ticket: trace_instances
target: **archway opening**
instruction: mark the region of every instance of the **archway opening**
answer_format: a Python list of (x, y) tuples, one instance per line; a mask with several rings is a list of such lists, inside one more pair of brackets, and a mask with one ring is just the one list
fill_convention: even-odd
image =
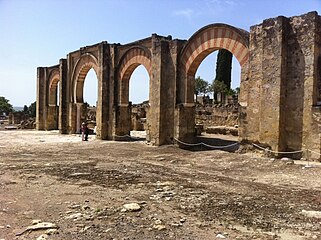
[(198, 141), (207, 143), (213, 146), (229, 145), (237, 140), (238, 132), (238, 99), (240, 90), (241, 68), (240, 64), (234, 55), (226, 49), (221, 49), (210, 52), (200, 63), (195, 74), (195, 98), (194, 98), (196, 107), (195, 118), (195, 125)]
[(55, 103), (58, 108), (59, 106), (60, 92), (60, 82), (59, 80), (57, 84), (56, 95), (56, 103)]
[(83, 97), (83, 104), (81, 116), (81, 122), (86, 122), (88, 127), (90, 135), (91, 134), (96, 134), (96, 115), (98, 96), (98, 81), (97, 76), (93, 68), (91, 68), (87, 73), (85, 79), (84, 78)]
[(59, 77), (55, 77), (51, 82), (49, 88), (49, 100), (47, 118), (47, 129), (50, 130), (58, 130), (59, 126), (59, 101), (60, 94), (59, 89)]
[(150, 78), (148, 73), (146, 69), (143, 65), (139, 65), (133, 72), (130, 77), (129, 82), (129, 101), (131, 108), (131, 136), (142, 138), (146, 138), (146, 132), (148, 120), (149, 102), (149, 85)]

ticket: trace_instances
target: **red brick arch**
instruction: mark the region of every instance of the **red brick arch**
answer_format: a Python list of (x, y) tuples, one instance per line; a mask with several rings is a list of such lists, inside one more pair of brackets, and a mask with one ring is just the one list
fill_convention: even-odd
[(133, 72), (139, 65), (143, 65), (147, 71), (150, 77), (151, 73), (151, 54), (149, 50), (139, 47), (134, 47), (125, 52), (119, 63), (118, 80), (119, 78), (119, 101), (121, 104), (124, 103), (128, 103), (129, 99), (129, 80)]
[(79, 59), (75, 65), (75, 66), (72, 77), (73, 88), (72, 97), (73, 101), (77, 103), (83, 103), (83, 91), (84, 83), (86, 76), (90, 69), (94, 69), (95, 72), (98, 77), (98, 62), (97, 58), (93, 55), (88, 53), (86, 53)]
[(241, 67), (248, 62), (249, 56), (249, 33), (245, 31), (226, 24), (212, 24), (202, 28), (193, 35), (188, 41), (184, 48), (182, 56), (182, 62), (185, 67), (186, 74), (194, 76), (198, 67), (205, 57), (214, 51), (221, 49), (225, 49), (231, 52), (238, 60), (241, 66)]
[[(181, 73), (179, 90), (180, 94), (179, 98), (183, 102), (193, 104), (194, 102), (194, 80), (197, 69), (203, 60), (210, 54), (216, 50), (223, 49), (229, 50), (238, 60), (242, 69), (248, 67), (249, 55), (249, 33), (245, 31), (226, 24), (212, 24), (202, 28), (193, 35), (186, 43), (181, 53), (180, 64), (180, 71)], [(245, 76), (241, 76), (241, 86), (243, 77)]]
[(60, 80), (60, 74), (58, 69), (54, 69), (50, 74), (49, 77), (49, 99), (48, 103), (53, 106), (57, 105), (57, 87)]

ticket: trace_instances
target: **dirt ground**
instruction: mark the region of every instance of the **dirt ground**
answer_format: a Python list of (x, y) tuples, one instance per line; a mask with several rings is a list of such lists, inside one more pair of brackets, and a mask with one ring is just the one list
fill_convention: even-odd
[(292, 240), (311, 239), (321, 239), (321, 167), (319, 163), (295, 162), (266, 158), (257, 153), (240, 154), (216, 150), (205, 150), (193, 151), (181, 149), (174, 145), (157, 147), (150, 146), (141, 141), (121, 142), (96, 140), (94, 136), (90, 136), (88, 142), (82, 142), (78, 135), (60, 135), (55, 131), (13, 130), (1, 130), (0, 135), (0, 239), (53, 239), (58, 240), (131, 239), (286, 239)]

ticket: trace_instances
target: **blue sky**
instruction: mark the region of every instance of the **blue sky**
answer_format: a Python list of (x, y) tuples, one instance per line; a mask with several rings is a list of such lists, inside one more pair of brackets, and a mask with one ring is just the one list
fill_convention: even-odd
[[(310, 11), (318, 11), (321, 15), (321, 0), (104, 0), (0, 0), (0, 54), (0, 95), (9, 99), (11, 104), (15, 106), (28, 105), (36, 100), (36, 67), (41, 66), (50, 66), (58, 64), (60, 58), (65, 58), (68, 53), (87, 45), (91, 45), (105, 40), (111, 43), (119, 43), (124, 44), (150, 36), (154, 33), (165, 36), (170, 35), (174, 38), (187, 39), (203, 26), (213, 23), (225, 23), (249, 31), (250, 26), (261, 23), (265, 19), (282, 15), (287, 17), (300, 15)], [(146, 71), (142, 66), (135, 70), (131, 79), (131, 101), (138, 102), (148, 98), (148, 76)], [(97, 80), (94, 72), (90, 71), (85, 81), (85, 101), (94, 104), (97, 97)], [(215, 58), (213, 53), (204, 60), (196, 74), (210, 82), (214, 78)], [(233, 85), (237, 85), (239, 77), (239, 66), (237, 62), (233, 64)]]

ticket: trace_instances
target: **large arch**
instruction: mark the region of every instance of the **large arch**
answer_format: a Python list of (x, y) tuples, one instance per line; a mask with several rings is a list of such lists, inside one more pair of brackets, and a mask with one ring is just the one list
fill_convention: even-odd
[(128, 104), (129, 100), (129, 81), (131, 76), (133, 72), (139, 65), (143, 65), (147, 71), (150, 77), (151, 75), (151, 54), (149, 50), (141, 47), (133, 47), (125, 52), (125, 53), (121, 59), (119, 65), (118, 77), (119, 81), (118, 95), (119, 97), (118, 102), (119, 100), (119, 104)]
[(58, 84), (60, 80), (60, 73), (58, 69), (54, 69), (50, 74), (49, 79), (49, 97), (48, 102), (49, 106), (56, 106), (57, 104), (57, 98)]
[(131, 125), (131, 106), (129, 103), (129, 81), (131, 76), (134, 71), (139, 65), (143, 65), (147, 71), (150, 79), (151, 79), (151, 54), (149, 50), (143, 47), (134, 46), (126, 51), (119, 61), (119, 66), (117, 75), (118, 79), (118, 98), (117, 100), (118, 104), (117, 108), (118, 108), (116, 132), (116, 136), (126, 135), (130, 135)]
[(58, 95), (58, 84), (60, 80), (60, 74), (59, 70), (56, 66), (55, 68), (51, 70), (49, 74), (48, 80), (47, 93), (48, 91), (47, 98), (47, 108), (46, 129), (48, 130), (57, 130), (58, 128), (59, 110), (58, 106), (59, 102)]
[(194, 79), (196, 71), (203, 60), (211, 53), (216, 50), (225, 49), (231, 52), (236, 57), (240, 64), (241, 68), (246, 68), (249, 60), (249, 33), (244, 30), (225, 24), (212, 24), (204, 27), (197, 31), (187, 42), (182, 51), (181, 58), (181, 71), (183, 89), (181, 101), (187, 103), (193, 103), (194, 83)]
[(75, 103), (83, 103), (83, 93), (84, 81), (86, 77), (86, 76), (90, 69), (94, 69), (95, 72), (97, 76), (98, 82), (99, 80), (98, 78), (99, 74), (98, 69), (99, 69), (98, 65), (98, 61), (96, 57), (90, 53), (86, 53), (79, 59), (75, 65), (72, 75), (71, 101)]
[(221, 24), (220, 23), (206, 26), (197, 31), (186, 43), (181, 52), (179, 63), (179, 74), (177, 84), (177, 103), (179, 104), (177, 110), (178, 132), (175, 133), (177, 137), (183, 140), (191, 142), (194, 140), (195, 124), (194, 88), (195, 84), (195, 75), (198, 68), (202, 61), (210, 54), (216, 50), (225, 49), (231, 52), (239, 62), (241, 67), (241, 76), (240, 87), (241, 91), (239, 100), (242, 101), (247, 98), (246, 93), (242, 93), (242, 91), (245, 87), (248, 74), (249, 52), (249, 33), (245, 31), (226, 24)]
[[(71, 83), (71, 89), (70, 87), (71, 92), (70, 97), (71, 95), (70, 103), (74, 103), (75, 109), (71, 110), (73, 111), (72, 117), (70, 120), (70, 124), (75, 132), (79, 131), (81, 122), (86, 117), (83, 114), (84, 98), (83, 100), (84, 83), (86, 76), (90, 69), (94, 69), (97, 77), (98, 82), (100, 81), (99, 76), (99, 67), (98, 60), (93, 54), (89, 53), (85, 53), (78, 59), (72, 72)], [(97, 128), (102, 126), (98, 121)]]

